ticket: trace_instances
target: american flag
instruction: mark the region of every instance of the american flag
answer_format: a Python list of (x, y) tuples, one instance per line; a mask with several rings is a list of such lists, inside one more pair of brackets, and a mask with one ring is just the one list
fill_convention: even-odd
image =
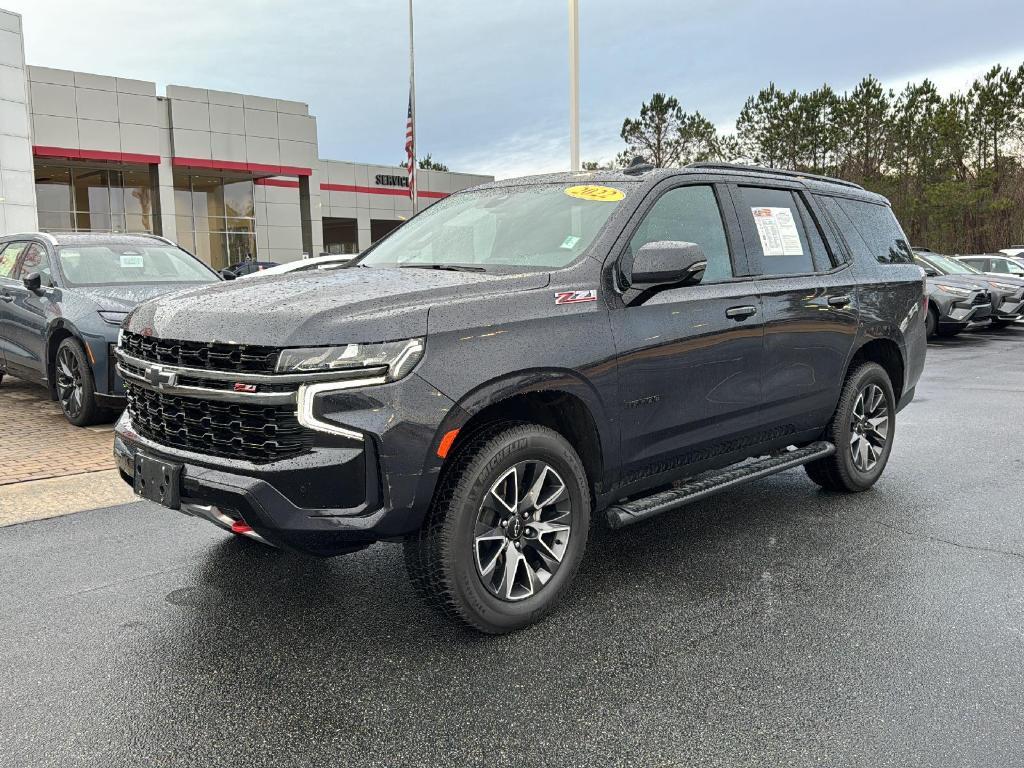
[(415, 200), (415, 176), (416, 166), (414, 132), (413, 107), (412, 93), (410, 92), (407, 120), (405, 147), (407, 155), (408, 186), (410, 199)]

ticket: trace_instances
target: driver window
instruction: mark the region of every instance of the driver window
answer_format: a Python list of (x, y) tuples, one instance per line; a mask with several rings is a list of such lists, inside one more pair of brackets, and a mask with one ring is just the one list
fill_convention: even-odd
[(701, 185), (675, 188), (665, 193), (655, 204), (642, 221), (629, 244), (630, 251), (633, 255), (646, 243), (661, 241), (675, 241), (695, 243), (701, 247), (707, 260), (707, 264), (702, 283), (726, 280), (733, 276), (731, 261), (722, 218), (714, 192), (710, 186)]
[(32, 273), (39, 273), (41, 277), (41, 285), (48, 287), (52, 287), (53, 283), (48, 255), (43, 247), (33, 243), (22, 256), (19, 277), (24, 278)]

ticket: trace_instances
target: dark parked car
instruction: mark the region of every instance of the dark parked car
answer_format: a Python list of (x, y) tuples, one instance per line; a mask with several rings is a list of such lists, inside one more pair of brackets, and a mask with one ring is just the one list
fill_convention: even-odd
[(837, 491), (860, 492), (875, 484), (891, 453), (896, 413), (911, 401), (925, 358), (923, 275), (886, 200), (853, 184), (743, 166), (697, 165), (683, 169), (561, 174), (498, 182), (454, 194), (410, 220), (345, 268), (226, 283), (143, 304), (129, 316), (118, 354), (130, 405), (116, 426), (115, 453), (123, 476), (141, 496), (284, 548), (325, 556), (355, 551), (378, 541), (404, 541), (406, 567), (417, 589), (445, 612), (485, 632), (501, 633), (528, 625), (552, 607), (568, 586), (582, 559), (592, 517), (621, 528), (754, 478), (802, 465), (815, 483)]
[(927, 336), (954, 336), (974, 323), (990, 320), (992, 315), (993, 299), (990, 287), (986, 280), (955, 262), (951, 272), (948, 259), (929, 250), (919, 249), (915, 251), (915, 261), (925, 270), (928, 301), (926, 317)]
[(57, 234), (31, 233), (0, 237), (0, 381), (6, 373), (47, 386), (70, 422), (81, 427), (111, 417), (111, 411), (123, 407), (125, 392), (114, 368), (113, 350), (122, 321), (137, 303), (179, 288), (220, 281), (215, 273), (194, 257), (159, 236), (88, 233)]
[(279, 266), (279, 262), (267, 261), (256, 261), (248, 258), (231, 265), (221, 270), (220, 274), (225, 280), (230, 280), (249, 275), (268, 269)]

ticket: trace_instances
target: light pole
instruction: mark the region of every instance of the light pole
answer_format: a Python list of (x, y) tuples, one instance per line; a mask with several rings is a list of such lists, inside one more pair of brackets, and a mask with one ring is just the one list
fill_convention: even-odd
[(580, 171), (580, 140), (579, 117), (579, 0), (568, 0), (569, 22), (569, 59), (570, 93), (569, 113), (570, 119), (570, 171), (575, 172)]

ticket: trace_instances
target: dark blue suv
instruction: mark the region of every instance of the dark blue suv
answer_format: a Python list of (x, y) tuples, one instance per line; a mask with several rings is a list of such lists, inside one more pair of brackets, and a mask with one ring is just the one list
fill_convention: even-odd
[(220, 281), (216, 273), (193, 256), (160, 236), (93, 233), (33, 233), (0, 236), (0, 382), (6, 373), (47, 386), (70, 422), (81, 427), (112, 417), (111, 411), (124, 407), (124, 387), (115, 372), (112, 349), (116, 344), (120, 327), (128, 312), (142, 301), (179, 288)]

